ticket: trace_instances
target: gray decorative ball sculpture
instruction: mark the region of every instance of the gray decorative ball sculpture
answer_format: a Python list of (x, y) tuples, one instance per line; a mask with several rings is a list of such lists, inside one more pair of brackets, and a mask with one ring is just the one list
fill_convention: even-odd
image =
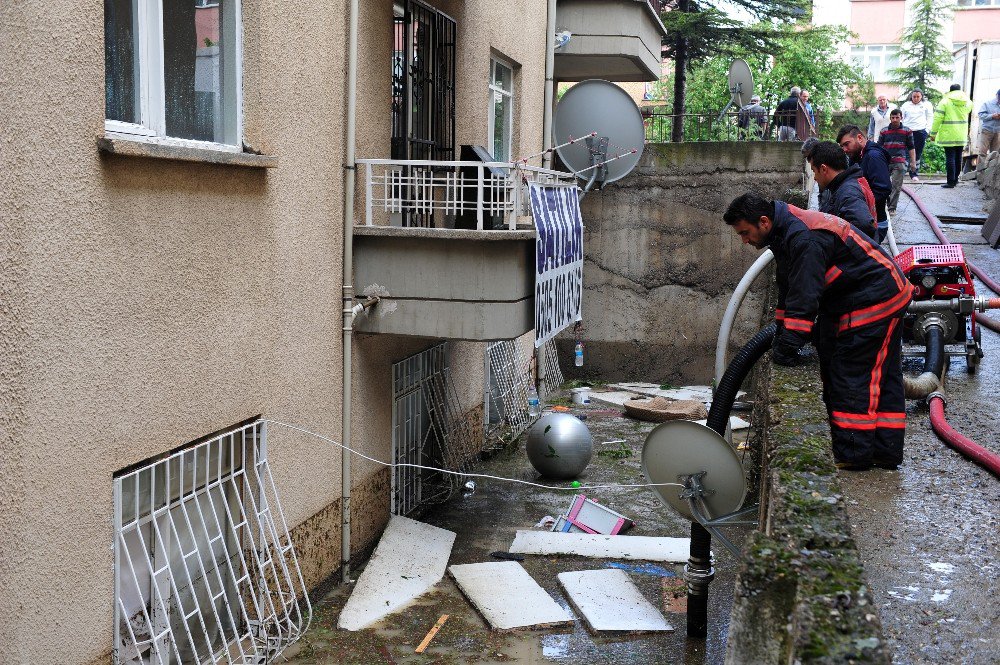
[(576, 478), (586, 467), (592, 457), (593, 449), (592, 435), (586, 425), (576, 417), (563, 413), (551, 413), (540, 418), (530, 429), (527, 437), (526, 450), (529, 460), (534, 468), (546, 478), (561, 480)]

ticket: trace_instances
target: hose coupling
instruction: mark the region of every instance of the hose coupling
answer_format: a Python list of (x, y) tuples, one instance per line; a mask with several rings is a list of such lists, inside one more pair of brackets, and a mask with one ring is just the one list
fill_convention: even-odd
[(933, 398), (937, 398), (941, 399), (943, 405), (946, 406), (947, 404), (947, 399), (944, 393), (940, 391), (933, 391), (927, 396), (926, 400), (929, 405)]
[(695, 592), (703, 590), (707, 592), (708, 587), (715, 576), (715, 568), (710, 563), (707, 569), (692, 567), (689, 563), (684, 566), (683, 576), (691, 591)]

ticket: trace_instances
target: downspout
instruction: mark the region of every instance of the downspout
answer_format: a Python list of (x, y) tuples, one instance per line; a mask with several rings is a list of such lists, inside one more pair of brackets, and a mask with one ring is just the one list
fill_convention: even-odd
[[(342, 368), (343, 384), (341, 417), (342, 421), (341, 443), (345, 446), (351, 445), (352, 382), (352, 331), (354, 314), (353, 271), (353, 235), (354, 211), (356, 127), (356, 103), (359, 0), (351, 0), (349, 11), (348, 60), (347, 69), (345, 158), (344, 171), (343, 248), (342, 282), (343, 286), (343, 363)], [(343, 583), (350, 583), (351, 527), (351, 457), (346, 449), (342, 449), (342, 484), (341, 491), (342, 513), (342, 537), (341, 566)]]
[(543, 150), (546, 151), (543, 157), (543, 167), (551, 168), (552, 156), (548, 151), (552, 146), (552, 131), (554, 96), (554, 46), (556, 23), (556, 10), (557, 0), (548, 0), (545, 46), (546, 50), (545, 59), (545, 80), (543, 110)]

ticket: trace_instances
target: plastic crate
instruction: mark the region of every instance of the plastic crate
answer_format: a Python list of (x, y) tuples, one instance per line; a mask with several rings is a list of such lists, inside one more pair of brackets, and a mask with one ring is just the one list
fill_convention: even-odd
[(947, 244), (945, 245), (920, 245), (909, 248), (896, 256), (895, 261), (903, 271), (907, 273), (915, 266), (935, 267), (940, 266), (965, 266), (964, 250), (960, 244)]

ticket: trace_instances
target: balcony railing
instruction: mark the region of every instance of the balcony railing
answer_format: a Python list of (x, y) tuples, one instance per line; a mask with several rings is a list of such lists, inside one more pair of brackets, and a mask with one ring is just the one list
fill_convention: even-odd
[(569, 186), (578, 182), (573, 174), (514, 163), (504, 162), (362, 159), (357, 162), (364, 167), (365, 206), (365, 225), (386, 225), (440, 228), (456, 227), (480, 230), (502, 228), (515, 229), (518, 217), (527, 213), (526, 183)]

